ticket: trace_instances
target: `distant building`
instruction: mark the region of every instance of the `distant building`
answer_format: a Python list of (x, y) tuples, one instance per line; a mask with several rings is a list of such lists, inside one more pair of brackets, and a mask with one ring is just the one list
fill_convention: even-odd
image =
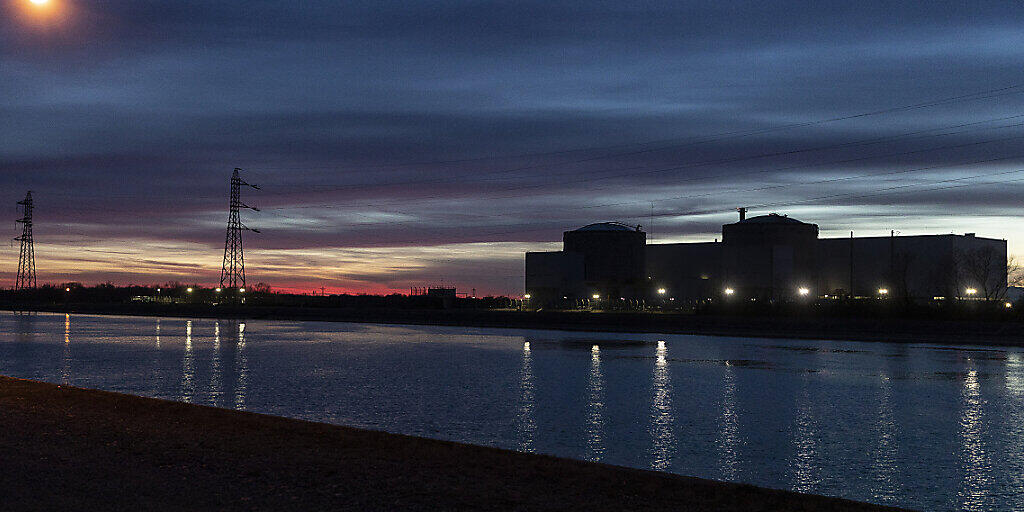
[(1006, 294), (1006, 241), (964, 234), (846, 238), (818, 238), (818, 226), (775, 213), (747, 218), (742, 211), (739, 222), (723, 225), (721, 242), (665, 244), (646, 244), (646, 235), (640, 228), (614, 223), (595, 223), (563, 234), (563, 251), (526, 253), (526, 290), (537, 303), (599, 299), (653, 300), (660, 299), (694, 302), (724, 298), (732, 300), (787, 300), (816, 297), (886, 297), (914, 299), (956, 298), (995, 299)]
[(563, 234), (563, 251), (553, 252), (531, 252), (526, 254), (526, 289), (531, 296), (545, 299), (562, 299), (591, 298), (596, 294), (606, 297), (638, 298), (646, 295), (648, 286), (646, 270), (646, 235), (639, 226), (633, 227), (611, 222), (592, 224)]
[(430, 287), (412, 287), (410, 291), (410, 295), (415, 296), (423, 296), (447, 298), (453, 298), (457, 296), (457, 292), (455, 287), (439, 286), (434, 286)]

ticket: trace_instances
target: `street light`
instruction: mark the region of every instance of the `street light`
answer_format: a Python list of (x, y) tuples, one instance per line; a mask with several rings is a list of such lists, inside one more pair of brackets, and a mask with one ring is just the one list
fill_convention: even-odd
[(186, 291), (189, 293), (192, 293), (193, 292), (193, 288), (189, 287)]
[(599, 299), (600, 299), (600, 294), (594, 294), (593, 293), (592, 298), (596, 300)]
[(663, 295), (666, 294), (667, 290), (664, 288), (660, 288), (656, 291), (659, 295)]
[(801, 296), (807, 296), (810, 292), (809, 288), (804, 287), (800, 287), (798, 290), (798, 294)]
[(724, 290), (724, 294), (727, 295), (732, 295), (735, 293), (734, 289), (730, 288), (725, 288)]
[(880, 288), (877, 290), (879, 295), (887, 295), (889, 292), (889, 290), (885, 288)]
[(239, 291), (241, 293), (245, 293), (245, 288), (240, 288)]
[(523, 298), (528, 300), (532, 298), (531, 294), (525, 294)]
[(223, 290), (219, 287), (214, 290), (218, 293), (219, 293)]
[(967, 288), (965, 291), (967, 295), (973, 296), (973, 295), (977, 294), (977, 289), (973, 288)]
[(1004, 305), (1005, 308), (1012, 308), (1013, 306), (1014, 305), (1010, 302), (1005, 302)]

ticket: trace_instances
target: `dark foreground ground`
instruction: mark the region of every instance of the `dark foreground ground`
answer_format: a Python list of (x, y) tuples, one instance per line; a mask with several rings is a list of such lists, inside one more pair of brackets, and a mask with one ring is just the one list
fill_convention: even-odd
[(523, 311), (488, 309), (432, 309), (344, 308), (252, 305), (238, 306), (225, 305), (128, 303), (122, 304), (86, 303), (51, 304), (26, 302), (18, 303), (0, 301), (0, 310), (17, 311), (43, 311), (67, 313), (155, 316), (194, 318), (228, 318), (282, 320), (305, 320), (418, 325), (438, 325), (497, 328), (550, 329), (558, 330), (711, 335), (721, 336), (924, 343), (1024, 346), (1024, 321), (1014, 319), (962, 318), (939, 314), (932, 318), (903, 318), (866, 313), (855, 316), (800, 315), (701, 315), (674, 313), (616, 311), (591, 312), (585, 311)]
[(638, 470), (280, 418), (0, 377), (0, 498), (4, 510), (476, 510), (706, 510), (710, 511), (803, 510), (853, 511), (895, 510), (848, 501)]

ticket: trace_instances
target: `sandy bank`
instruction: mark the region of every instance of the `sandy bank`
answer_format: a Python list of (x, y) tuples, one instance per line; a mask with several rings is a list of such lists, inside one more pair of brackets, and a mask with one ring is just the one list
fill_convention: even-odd
[(682, 510), (829, 510), (834, 511), (893, 510), (849, 501), (631, 469), (232, 411), (0, 377), (0, 447), (5, 469), (0, 476), (4, 510), (170, 510), (193, 509), (274, 510)]

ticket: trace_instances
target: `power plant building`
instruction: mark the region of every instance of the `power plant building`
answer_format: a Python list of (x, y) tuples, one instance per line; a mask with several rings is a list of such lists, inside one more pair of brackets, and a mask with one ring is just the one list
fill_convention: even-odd
[(741, 208), (739, 222), (723, 225), (721, 242), (658, 244), (646, 244), (646, 235), (640, 227), (608, 222), (593, 224), (563, 233), (563, 251), (526, 253), (526, 291), (537, 304), (571, 303), (585, 299), (643, 301), (661, 299), (693, 303), (717, 299), (786, 301), (818, 297), (838, 298), (894, 297), (918, 300), (963, 297), (975, 299), (998, 299), (1006, 292), (1007, 276), (1006, 241), (967, 234), (873, 237), (819, 238), (818, 226), (775, 213), (747, 218)]

